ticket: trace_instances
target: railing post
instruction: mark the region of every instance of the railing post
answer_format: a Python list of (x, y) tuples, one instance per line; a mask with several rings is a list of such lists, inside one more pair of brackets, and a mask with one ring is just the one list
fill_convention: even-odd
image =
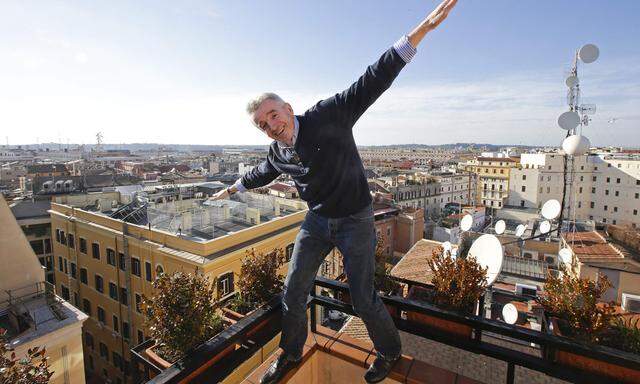
[(311, 332), (316, 333), (317, 326), (316, 323), (317, 322), (316, 315), (316, 304), (314, 300), (316, 296), (316, 288), (315, 279), (310, 293), (312, 299), (310, 308), (311, 312), (310, 316), (311, 326)]
[(508, 362), (507, 373), (507, 381), (506, 379), (507, 384), (514, 384), (515, 368), (515, 366), (513, 362)]

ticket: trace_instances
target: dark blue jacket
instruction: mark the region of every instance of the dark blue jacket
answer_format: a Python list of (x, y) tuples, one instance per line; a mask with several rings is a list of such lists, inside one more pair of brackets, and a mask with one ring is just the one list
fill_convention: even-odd
[(241, 180), (244, 187), (250, 189), (267, 185), (282, 173), (289, 174), (293, 179), (301, 198), (307, 202), (310, 210), (320, 215), (331, 218), (344, 217), (359, 211), (372, 202), (362, 163), (353, 137), (352, 128), (359, 118), (392, 83), (406, 63), (394, 48), (390, 48), (373, 64), (369, 66), (364, 74), (346, 90), (319, 102), (297, 118), (299, 122), (299, 130), (294, 147), (299, 159), (292, 160), (274, 141), (270, 146), (267, 159), (244, 175)]

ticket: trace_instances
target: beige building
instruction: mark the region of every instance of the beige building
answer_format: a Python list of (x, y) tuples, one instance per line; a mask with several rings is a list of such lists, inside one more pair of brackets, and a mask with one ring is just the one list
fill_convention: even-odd
[(509, 191), (509, 187), (510, 173), (512, 169), (518, 166), (520, 159), (517, 157), (487, 157), (481, 156), (474, 160), (468, 162), (465, 166), (465, 170), (477, 174), (478, 181), (476, 199), (478, 205), (483, 205), (488, 208), (499, 209), (506, 203)]
[(253, 249), (266, 252), (277, 248), (285, 249), (287, 258), (291, 257), (294, 240), (305, 214), (306, 206), (304, 202), (247, 192), (233, 196), (233, 200), (215, 201), (192, 199), (154, 203), (136, 197), (129, 205), (122, 205), (116, 192), (111, 197), (89, 195), (67, 196), (63, 204), (52, 203), (51, 212), (57, 290), (66, 298), (90, 317), (84, 327), (84, 348), (87, 377), (117, 383), (132, 382), (130, 349), (147, 338), (148, 334), (139, 305), (143, 295), (152, 296), (152, 282), (159, 273), (181, 270), (202, 272), (206, 275), (218, 279), (217, 288), (220, 296), (232, 295), (245, 251)]
[(0, 195), (0, 265), (0, 325), (6, 329), (9, 343), (15, 350), (18, 357), (25, 356), (28, 349), (38, 346), (46, 348), (46, 354), (49, 358), (50, 369), (53, 373), (50, 382), (54, 384), (85, 384), (82, 342), (82, 324), (88, 317), (56, 295), (53, 286), (46, 282), (43, 268), (16, 221), (4, 199)]

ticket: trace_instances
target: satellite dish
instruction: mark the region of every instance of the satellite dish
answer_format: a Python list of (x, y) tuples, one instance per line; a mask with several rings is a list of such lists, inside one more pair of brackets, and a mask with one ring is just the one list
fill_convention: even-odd
[(517, 322), (518, 318), (518, 311), (516, 307), (511, 303), (507, 303), (509, 304), (504, 305), (502, 311), (502, 315), (505, 322), (509, 324), (514, 324)]
[(572, 251), (568, 248), (562, 248), (559, 252), (559, 256), (562, 261), (566, 264), (570, 264), (572, 261)]
[(587, 64), (596, 61), (599, 56), (599, 49), (596, 45), (592, 44), (587, 44), (580, 48), (578, 55), (581, 60), (582, 61)]
[(471, 215), (470, 214), (466, 214), (461, 220), (460, 225), (462, 231), (469, 231), (471, 228), (473, 223), (473, 219)]
[(506, 224), (504, 220), (500, 220), (496, 222), (495, 227), (495, 233), (499, 235), (504, 233), (504, 232), (506, 228)]
[(496, 236), (489, 234), (484, 234), (474, 241), (469, 250), (468, 256), (476, 258), (475, 259), (482, 267), (487, 268), (487, 273), (486, 280), (488, 285), (491, 285), (497, 278), (501, 270), (503, 259), (503, 250), (502, 245)]
[(451, 251), (450, 256), (451, 254), (452, 259), (455, 259), (457, 256), (458, 252), (458, 248), (453, 248)]
[(560, 213), (561, 209), (561, 205), (559, 201), (554, 199), (551, 199), (544, 203), (541, 210), (541, 213), (544, 218), (548, 220), (552, 220), (558, 217)]
[(574, 111), (567, 111), (563, 113), (558, 117), (558, 124), (562, 129), (569, 130), (575, 129), (580, 123), (580, 117), (578, 113)]
[(565, 138), (562, 144), (562, 148), (567, 155), (579, 156), (587, 153), (590, 148), (591, 144), (589, 140), (585, 136), (579, 135), (572, 135), (566, 138)]
[(551, 228), (551, 223), (547, 220), (546, 220), (542, 222), (541, 221), (539, 229), (542, 234), (545, 234), (549, 232)]
[(579, 84), (579, 80), (577, 76), (573, 75), (571, 75), (567, 77), (565, 83), (568, 86), (566, 87), (572, 88), (577, 85)]
[(447, 241), (442, 244), (442, 246), (444, 251), (446, 252), (450, 252), (452, 250), (452, 246), (451, 242)]
[(527, 228), (527, 226), (523, 224), (519, 224), (516, 229), (515, 235), (518, 237), (522, 237), (524, 234)]

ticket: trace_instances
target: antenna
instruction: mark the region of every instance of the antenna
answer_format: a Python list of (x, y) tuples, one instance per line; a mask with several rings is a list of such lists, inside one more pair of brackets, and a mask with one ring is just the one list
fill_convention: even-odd
[(550, 231), (551, 227), (551, 223), (547, 220), (545, 220), (540, 223), (539, 229), (542, 234), (546, 234)]
[(554, 199), (551, 199), (544, 203), (542, 209), (541, 208), (541, 213), (544, 218), (548, 220), (552, 220), (558, 217), (560, 213), (561, 207), (560, 202)]
[(527, 225), (523, 224), (519, 224), (516, 229), (515, 235), (520, 238), (523, 236), (527, 228)]
[(495, 227), (495, 233), (499, 235), (503, 234), (506, 228), (506, 224), (504, 220), (500, 220), (496, 222)]
[(503, 261), (503, 250), (502, 245), (496, 236), (489, 234), (484, 234), (474, 241), (469, 250), (468, 255), (470, 257), (474, 257), (476, 260), (482, 267), (487, 268), (487, 275), (486, 277), (487, 285), (491, 285), (497, 278), (501, 270)]
[(461, 219), (460, 224), (461, 230), (465, 232), (470, 230), (472, 226), (473, 222), (473, 217), (469, 214), (467, 214)]

